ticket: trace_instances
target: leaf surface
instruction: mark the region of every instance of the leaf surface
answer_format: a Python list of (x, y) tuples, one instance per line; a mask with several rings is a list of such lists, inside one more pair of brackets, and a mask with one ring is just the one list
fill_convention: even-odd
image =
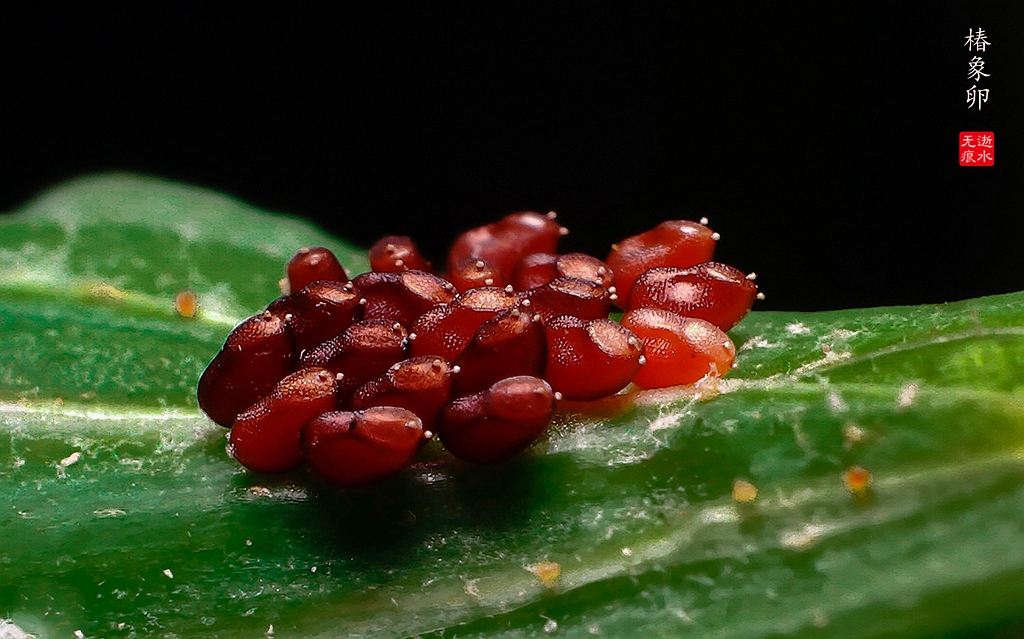
[[(740, 367), (716, 385), (648, 392), (560, 414), (548, 437), (512, 462), (489, 469), (460, 464), (435, 447), (399, 476), (363, 491), (344, 492), (317, 484), (304, 474), (277, 478), (248, 474), (224, 453), (224, 431), (195, 409), (194, 384), (232, 326), (276, 297), (284, 262), (301, 245), (327, 245), (355, 273), (366, 267), (364, 255), (300, 221), (264, 213), (211, 192), (146, 178), (108, 174), (65, 184), (0, 220), (0, 615), (37, 636), (263, 636), (273, 626), (273, 636), (544, 637), (548, 636), (783, 637), (972, 636), (1024, 618), (1024, 294), (1015, 294), (933, 306), (802, 313), (754, 312), (732, 331)], [(854, 465), (871, 471), (872, 489), (856, 497), (843, 484), (843, 472)], [(176, 315), (172, 298), (183, 288), (197, 292), (202, 312), (193, 320)], [(730, 496), (737, 478), (759, 489), (754, 503), (739, 503)]]

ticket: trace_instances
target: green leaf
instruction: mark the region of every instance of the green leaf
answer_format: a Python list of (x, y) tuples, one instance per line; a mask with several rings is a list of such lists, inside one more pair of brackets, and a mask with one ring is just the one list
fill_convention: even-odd
[[(112, 406), (195, 406), (194, 389), (199, 374), (219, 348), (231, 327), (280, 294), (278, 282), (288, 259), (301, 246), (318, 245), (329, 247), (349, 269), (359, 273), (369, 266), (365, 254), (296, 219), (270, 215), (221, 195), (160, 180), (113, 174), (74, 181), (41, 196), (23, 210), (0, 219), (0, 325), (5, 341), (0, 357), (0, 399), (69, 399)], [(202, 307), (197, 321), (188, 321), (175, 315), (174, 296), (185, 289), (196, 293)]]
[[(266, 214), (210, 192), (145, 178), (113, 175), (88, 178), (59, 187), (0, 222), (0, 616), (39, 636), (264, 636), (272, 624), (274, 636), (607, 637), (973, 637), (1024, 620), (1024, 293), (935, 306), (800, 313), (754, 312), (731, 332), (739, 351), (739, 368), (715, 385), (639, 393), (621, 415), (609, 401), (584, 414), (561, 414), (549, 437), (512, 462), (488, 469), (458, 464), (437, 448), (397, 477), (362, 491), (346, 492), (317, 484), (303, 474), (275, 479), (246, 473), (224, 451), (224, 431), (197, 412), (192, 389), (233, 324), (274, 298), (284, 262), (300, 245), (328, 245), (353, 271), (366, 268), (362, 255), (302, 222)], [(873, 473), (872, 489), (856, 498), (843, 486), (843, 470), (857, 464)], [(186, 287), (197, 293), (203, 310), (195, 320), (176, 315), (172, 297)], [(757, 501), (741, 505), (730, 496), (736, 478), (758, 487)]]

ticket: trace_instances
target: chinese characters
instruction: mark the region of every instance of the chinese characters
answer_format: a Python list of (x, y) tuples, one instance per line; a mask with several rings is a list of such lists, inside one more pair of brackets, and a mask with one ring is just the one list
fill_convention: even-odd
[(990, 43), (987, 40), (986, 35), (983, 29), (979, 28), (976, 35), (972, 29), (969, 29), (969, 34), (966, 39), (965, 46), (967, 46), (969, 51), (977, 51), (984, 52)]
[(994, 134), (990, 132), (960, 132), (959, 160), (961, 166), (994, 166)]
[[(982, 106), (988, 102), (990, 95), (989, 87), (983, 86), (992, 75), (985, 70), (985, 60), (983, 55), (992, 44), (988, 39), (985, 30), (980, 27), (976, 29), (970, 28), (964, 43), (970, 57), (967, 63), (967, 81), (972, 84), (966, 91), (966, 101), (970, 120), (983, 118), (980, 113)], [(979, 167), (984, 166), (989, 167), (994, 166), (994, 133), (990, 131), (961, 131), (959, 135), (958, 156), (960, 166)], [(975, 107), (979, 113), (974, 112)]]
[[(968, 63), (968, 71), (967, 78), (974, 83), (967, 91), (966, 101), (969, 110), (976, 107), (979, 111), (989, 98), (989, 89), (977, 86), (982, 82), (982, 78), (989, 78), (990, 74), (984, 72), (985, 59), (975, 54)], [(987, 39), (985, 31), (979, 27), (976, 32), (971, 28), (964, 44), (970, 52), (985, 52), (987, 47), (992, 45)]]
[(981, 104), (988, 101), (989, 89), (979, 89), (975, 86), (973, 86), (967, 90), (967, 98), (968, 108), (973, 108), (976, 102), (979, 110), (981, 109)]

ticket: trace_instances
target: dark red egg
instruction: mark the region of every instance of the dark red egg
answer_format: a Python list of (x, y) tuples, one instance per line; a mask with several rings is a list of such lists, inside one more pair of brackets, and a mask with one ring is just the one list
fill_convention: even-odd
[(525, 256), (517, 263), (513, 271), (510, 283), (516, 291), (524, 291), (541, 286), (555, 279), (561, 275), (557, 267), (557, 263), (559, 256), (551, 253), (534, 253)]
[(411, 327), (418, 317), (428, 310), (436, 306), (450, 303), (458, 293), (450, 282), (432, 274), (421, 271), (408, 271), (400, 273), (390, 273), (370, 272), (359, 275), (353, 281), (357, 291), (365, 301), (364, 319), (383, 319), (400, 323), (407, 328)]
[(328, 249), (321, 247), (301, 248), (288, 262), (286, 269), (290, 292), (295, 292), (316, 281), (332, 281), (344, 283), (349, 281), (347, 274), (335, 255)]
[(451, 401), (440, 413), (436, 425), (437, 433), (447, 450), (460, 459), (479, 464), (492, 464), (506, 460), (528, 447), (545, 432), (555, 409), (555, 395), (549, 384), (541, 379), (529, 376), (516, 376), (499, 381), (483, 391)]
[(340, 334), (362, 315), (363, 308), (360, 302), (360, 298), (351, 282), (337, 282), (320, 280), (312, 283), (295, 293), (279, 298), (269, 305), (267, 310), (284, 318), (294, 337), (296, 352), (300, 353), (316, 346)]
[(248, 469), (263, 473), (280, 473), (292, 470), (302, 464), (303, 456), (300, 444), (300, 433), (303, 426), (314, 417), (335, 408), (337, 387), (334, 374), (325, 369), (311, 368), (300, 370), (282, 379), (269, 394), (238, 415), (229, 434), (229, 448), (233, 457)]
[(573, 316), (561, 316), (545, 324), (547, 343), (547, 358), (543, 376), (566, 400), (593, 401), (614, 394), (629, 384), (640, 370), (643, 363), (644, 350), (642, 341), (624, 326), (607, 319), (597, 319), (586, 322)]
[(302, 367), (323, 367), (343, 376), (338, 380), (340, 405), (347, 405), (356, 389), (367, 382), (384, 374), (390, 366), (406, 358), (406, 351), (408, 344), (408, 334), (401, 324), (382, 319), (358, 321), (340, 335), (304, 353), (300, 361)]
[(400, 407), (373, 407), (362, 411), (337, 411), (327, 412), (311, 420), (302, 431), (301, 444), (306, 458), (318, 475), (339, 486), (355, 488), (383, 479), (408, 465), (424, 440), (424, 431), (419, 419), (414, 413)]
[(410, 347), (411, 356), (434, 355), (442, 357), (449, 361), (454, 361), (470, 343), (480, 326), (488, 320), (507, 310), (514, 308), (520, 303), (516, 293), (495, 287), (482, 287), (462, 293), (449, 305), (432, 309), (421, 316), (414, 325), (412, 331), (415, 336)]
[(616, 296), (601, 285), (591, 281), (570, 277), (560, 277), (539, 287), (520, 293), (523, 307), (547, 321), (562, 315), (571, 315), (585, 319), (594, 319), (607, 317)]
[(482, 259), (474, 258), (468, 258), (457, 262), (446, 276), (459, 292), (465, 292), (471, 289), (483, 287), (504, 287), (508, 283), (504, 274), (492, 263)]
[(418, 270), (433, 273), (432, 265), (427, 261), (411, 238), (404, 236), (388, 235), (379, 240), (369, 249), (369, 259), (372, 270), (378, 272), (401, 272), (409, 270)]
[(366, 409), (372, 406), (391, 406), (404, 408), (418, 415), (424, 429), (432, 429), (436, 414), (452, 395), (453, 371), (449, 362), (439, 356), (425, 356), (407, 359), (393, 364), (384, 375), (368, 382), (359, 388), (354, 394), (351, 405), (354, 410)]
[(564, 228), (556, 222), (553, 214), (545, 215), (529, 211), (525, 211), (508, 215), (494, 223), (465, 232), (456, 239), (450, 250), (448, 258), (448, 268), (451, 272), (460, 261), (471, 258), (485, 260), (493, 264), (508, 278), (519, 261), (528, 254), (541, 252), (550, 253), (555, 252), (559, 238), (567, 232)]
[(522, 375), (541, 377), (546, 359), (546, 346), (543, 327), (538, 317), (514, 307), (485, 322), (479, 327), (471, 341), (454, 363), (460, 368), (455, 378), (455, 394), (459, 396), (471, 394), (485, 389), (503, 378)]
[(246, 320), (233, 329), (221, 350), (203, 373), (199, 381), (197, 392), (199, 406), (214, 422), (229, 428), (239, 413), (270, 392), (278, 382), (296, 368), (296, 352), (284, 318), (268, 311)]

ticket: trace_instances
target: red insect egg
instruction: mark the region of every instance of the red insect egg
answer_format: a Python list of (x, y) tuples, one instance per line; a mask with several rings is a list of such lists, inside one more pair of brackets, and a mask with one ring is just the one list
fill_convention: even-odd
[(522, 258), (514, 267), (511, 283), (515, 291), (526, 291), (544, 285), (560, 276), (557, 266), (559, 256), (549, 253), (533, 253)]
[(300, 445), (300, 433), (303, 426), (314, 417), (335, 408), (337, 388), (334, 375), (326, 369), (311, 368), (298, 371), (282, 379), (269, 394), (238, 415), (231, 429), (229, 437), (231, 455), (249, 470), (265, 473), (277, 473), (286, 472), (299, 466), (304, 459)]
[(349, 401), (354, 391), (367, 382), (384, 374), (390, 366), (406, 358), (408, 334), (401, 324), (378, 319), (358, 322), (349, 327), (339, 336), (330, 340), (303, 354), (300, 363), (303, 367), (322, 367), (342, 376), (339, 382), (339, 401), (343, 405)]
[(366, 409), (372, 406), (391, 406), (404, 408), (416, 414), (426, 430), (432, 428), (435, 417), (443, 405), (449, 400), (452, 393), (453, 370), (448, 361), (436, 356), (427, 356), (406, 359), (391, 366), (383, 376), (366, 383), (355, 392), (352, 401), (352, 408), (356, 410)]
[(687, 317), (693, 317), (708, 320), (726, 332), (748, 313), (758, 293), (758, 286), (741, 271), (731, 266), (715, 262), (706, 262), (688, 269), (668, 268), (658, 268), (647, 271), (637, 279), (631, 291), (627, 306), (629, 310), (645, 307), (665, 309)]
[(602, 286), (591, 281), (568, 277), (559, 277), (544, 285), (524, 292), (520, 294), (523, 305), (546, 321), (562, 315), (572, 315), (585, 319), (594, 319), (607, 317), (616, 296)]
[(546, 347), (543, 328), (539, 320), (529, 313), (517, 308), (504, 312), (483, 323), (476, 332), (472, 340), (455, 362), (460, 371), (455, 380), (455, 394), (461, 396), (481, 391), (503, 378), (520, 375), (541, 376), (546, 358)]
[(510, 281), (516, 291), (525, 291), (542, 286), (560, 277), (570, 277), (590, 281), (614, 292), (614, 272), (602, 261), (583, 253), (570, 253), (563, 255), (556, 255), (548, 253), (535, 253), (525, 256), (516, 266)]
[(384, 478), (402, 469), (411, 461), (424, 439), (424, 431), (419, 419), (414, 413), (400, 407), (372, 407), (362, 411), (347, 412), (337, 411), (327, 412), (309, 421), (303, 429), (301, 441), (306, 458), (317, 473), (332, 483), (345, 487), (356, 488)]
[(296, 292), (315, 281), (326, 281), (347, 282), (349, 279), (343, 267), (331, 251), (323, 247), (301, 248), (289, 261), (286, 268), (290, 291)]
[(613, 246), (606, 263), (616, 273), (616, 283), (621, 305), (625, 304), (634, 282), (642, 274), (651, 268), (664, 267), (688, 268), (711, 260), (719, 235), (703, 224), (682, 220), (665, 221), (653, 229), (625, 239)]
[(615, 275), (613, 270), (606, 264), (600, 260), (589, 255), (577, 252), (562, 255), (557, 258), (556, 267), (560, 277), (571, 277), (586, 280), (602, 286), (611, 292), (615, 293)]
[(735, 347), (727, 335), (711, 323), (701, 319), (684, 317), (661, 309), (642, 308), (627, 312), (620, 323), (641, 339), (644, 345), (644, 364), (633, 380), (636, 385), (647, 389), (694, 383), (705, 376), (720, 377), (730, 370), (735, 358)]
[(294, 335), (296, 349), (300, 353), (338, 335), (351, 325), (362, 312), (360, 298), (351, 282), (317, 281), (308, 285), (296, 293), (280, 298), (268, 306), (267, 310), (286, 319), (287, 324)]
[(487, 287), (504, 287), (507, 283), (505, 276), (495, 265), (485, 260), (476, 258), (468, 258), (458, 262), (447, 275), (449, 279), (459, 292), (465, 292), (474, 288)]
[(199, 406), (214, 422), (229, 428), (239, 413), (270, 392), (279, 381), (295, 369), (295, 355), (291, 337), (288, 332), (284, 318), (269, 312), (264, 312), (241, 323), (230, 333), (222, 349), (203, 373), (199, 381), (197, 393)]
[(642, 341), (625, 327), (607, 319), (597, 319), (587, 322), (571, 316), (561, 316), (547, 323), (545, 329), (548, 347), (546, 365), (543, 377), (567, 400), (592, 401), (614, 394), (629, 384), (640, 370), (644, 351)]
[(508, 215), (497, 222), (465, 232), (456, 239), (451, 248), (448, 258), (448, 271), (453, 271), (456, 264), (462, 260), (471, 258), (482, 259), (492, 263), (509, 278), (515, 266), (526, 255), (540, 252), (555, 253), (559, 238), (568, 232), (556, 222), (553, 214), (545, 215), (527, 211)]
[(375, 243), (369, 251), (369, 259), (372, 270), (378, 272), (401, 272), (409, 270), (418, 270), (433, 273), (432, 265), (425, 259), (412, 239), (406, 236), (398, 236), (390, 235), (382, 238)]
[(364, 319), (383, 319), (399, 323), (410, 328), (418, 317), (434, 306), (451, 303), (458, 293), (450, 282), (424, 271), (408, 271), (400, 273), (388, 273), (370, 272), (359, 275), (352, 281), (364, 301)]
[(477, 464), (492, 464), (506, 460), (528, 447), (546, 430), (554, 411), (556, 395), (548, 383), (536, 377), (518, 376), (498, 381), (486, 390), (454, 400), (439, 413), (437, 424), (438, 435), (447, 449), (458, 458)]
[(412, 356), (435, 355), (442, 357), (449, 361), (454, 361), (468, 345), (482, 324), (502, 312), (515, 307), (520, 302), (515, 293), (503, 289), (492, 287), (481, 287), (459, 295), (452, 304), (430, 310), (422, 315), (413, 326), (413, 333), (417, 337), (411, 342), (410, 352)]
[(495, 315), (500, 312), (514, 308), (519, 302), (518, 296), (507, 288), (487, 287), (480, 287), (459, 295), (453, 305), (469, 309), (479, 313), (490, 313)]

